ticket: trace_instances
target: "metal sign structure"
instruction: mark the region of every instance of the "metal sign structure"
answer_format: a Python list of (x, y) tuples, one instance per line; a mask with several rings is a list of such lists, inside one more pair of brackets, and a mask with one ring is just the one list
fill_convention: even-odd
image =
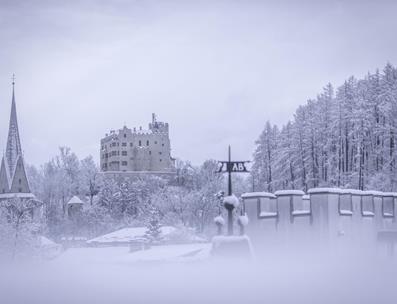
[[(231, 161), (231, 148), (229, 145), (228, 150), (228, 161), (218, 161), (218, 168), (217, 173), (228, 173), (228, 195), (231, 196), (232, 194), (232, 173), (247, 173), (249, 172), (246, 166), (246, 164), (250, 162), (251, 161)], [(232, 212), (235, 206), (231, 206), (225, 205), (225, 207), (228, 211), (228, 235), (233, 235), (233, 216)]]

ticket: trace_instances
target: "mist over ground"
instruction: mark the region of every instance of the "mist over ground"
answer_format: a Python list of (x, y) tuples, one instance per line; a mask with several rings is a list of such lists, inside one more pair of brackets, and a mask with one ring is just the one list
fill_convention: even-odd
[(314, 250), (279, 251), (271, 253), (263, 253), (251, 261), (239, 259), (225, 260), (212, 259), (187, 263), (172, 262), (168, 263), (97, 263), (94, 256), (91, 263), (84, 259), (62, 260), (62, 257), (47, 263), (11, 265), (2, 268), (0, 290), (0, 302), (5, 303), (171, 303), (358, 303), (393, 303), (397, 295), (395, 280), (397, 273), (397, 260), (388, 258), (381, 251), (361, 252), (357, 250), (340, 253), (326, 247), (322, 250)]

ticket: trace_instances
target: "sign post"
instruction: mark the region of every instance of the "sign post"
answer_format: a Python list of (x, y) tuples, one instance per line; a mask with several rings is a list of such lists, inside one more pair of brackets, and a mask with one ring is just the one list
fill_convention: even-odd
[[(218, 167), (217, 173), (228, 173), (228, 196), (232, 196), (232, 173), (247, 173), (249, 172), (245, 164), (251, 161), (231, 161), (231, 148), (229, 144), (228, 151), (228, 161), (218, 161), (219, 169)], [(233, 235), (233, 212), (234, 206), (233, 204), (225, 203), (224, 205), (228, 212), (228, 235)]]

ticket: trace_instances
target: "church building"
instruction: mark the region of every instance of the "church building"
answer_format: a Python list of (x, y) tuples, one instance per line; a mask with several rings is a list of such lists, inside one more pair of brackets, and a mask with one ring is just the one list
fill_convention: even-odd
[(31, 192), (28, 179), (26, 172), (20, 138), (17, 119), (17, 114), (15, 96), (15, 83), (13, 80), (12, 85), (12, 97), (11, 110), (8, 135), (5, 153), (2, 158), (0, 169), (0, 200), (8, 199), (16, 197), (23, 199), (28, 199), (36, 197)]

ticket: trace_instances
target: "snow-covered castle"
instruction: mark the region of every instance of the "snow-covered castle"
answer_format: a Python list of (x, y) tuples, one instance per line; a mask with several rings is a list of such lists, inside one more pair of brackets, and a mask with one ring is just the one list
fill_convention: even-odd
[(117, 131), (112, 130), (101, 140), (100, 163), (102, 172), (112, 173), (128, 172), (171, 173), (175, 173), (175, 160), (171, 156), (171, 151), (169, 133), (169, 127), (168, 123), (157, 121), (155, 114), (152, 114), (152, 121), (149, 125), (149, 130), (135, 129), (131, 130), (125, 126), (121, 129)]
[(18, 126), (15, 96), (15, 83), (13, 80), (12, 85), (12, 96), (11, 111), (9, 125), (9, 129), (5, 153), (2, 157), (0, 171), (0, 200), (16, 197), (24, 199), (34, 198), (34, 195), (31, 193), (29, 183), (25, 169), (25, 167)]

